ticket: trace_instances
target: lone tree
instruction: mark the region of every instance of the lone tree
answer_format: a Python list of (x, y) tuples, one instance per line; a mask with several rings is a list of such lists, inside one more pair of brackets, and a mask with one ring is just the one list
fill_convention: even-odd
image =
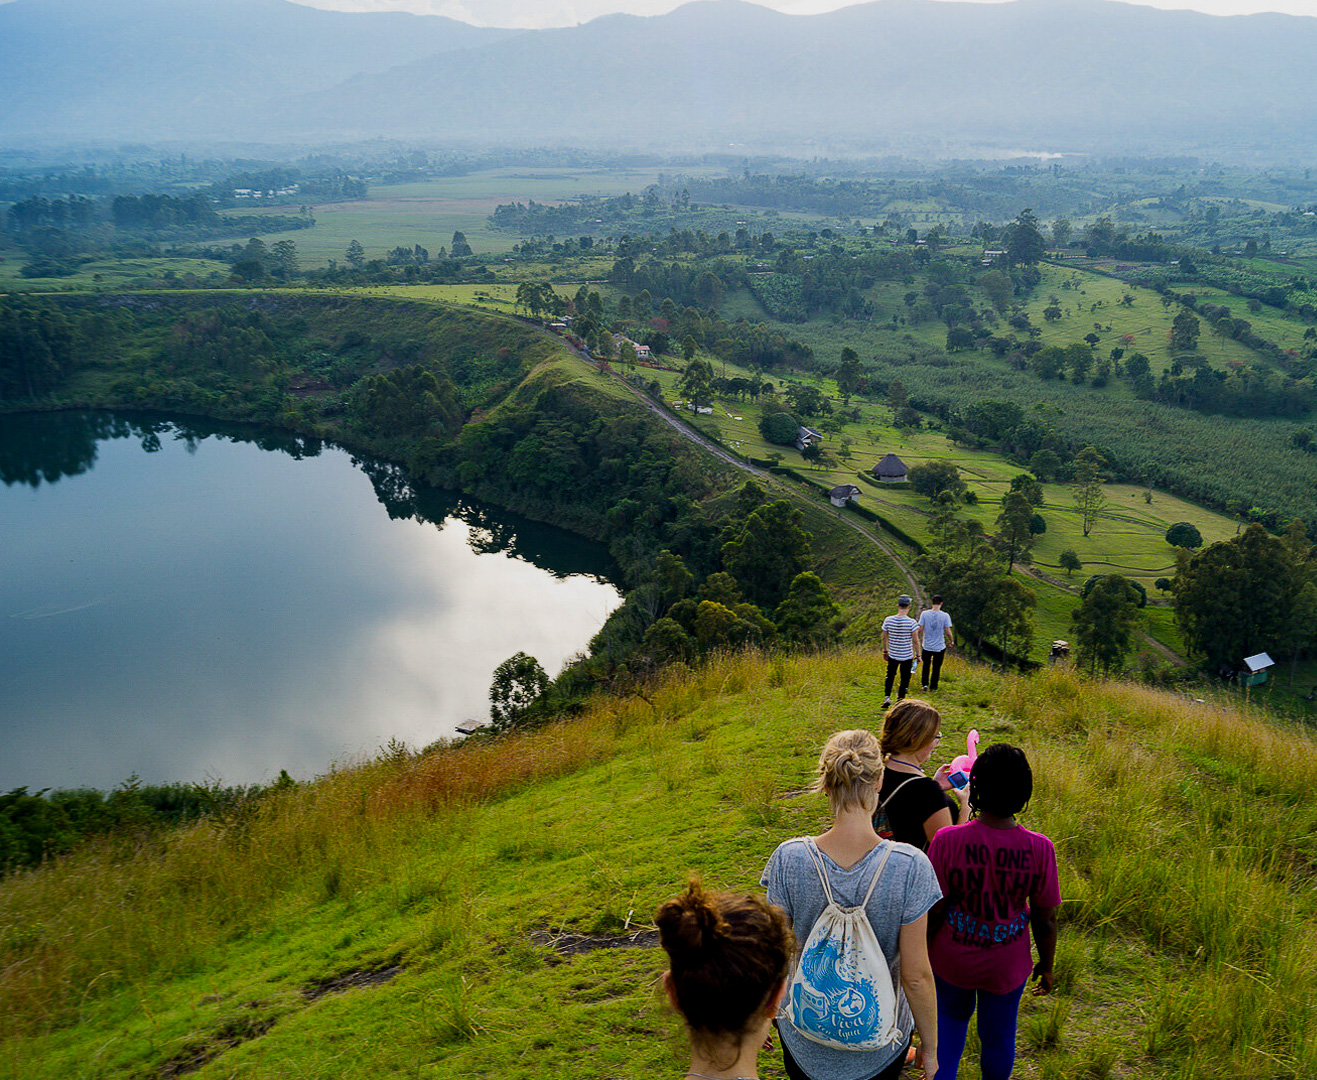
[(532, 707), (548, 688), (550, 680), (538, 661), (524, 652), (519, 652), (500, 664), (495, 670), (490, 692), (492, 726), (499, 731), (511, 730), (526, 720)]
[(1102, 488), (1101, 470), (1106, 464), (1105, 460), (1094, 447), (1089, 446), (1076, 455), (1072, 464), (1075, 477), (1074, 492), (1075, 504), (1081, 515), (1082, 535), (1088, 537), (1106, 503), (1106, 498)]
[(1191, 522), (1181, 521), (1173, 524), (1169, 527), (1165, 535), (1166, 541), (1173, 546), (1191, 549), (1199, 549), (1203, 543), (1203, 539), (1199, 530)]
[(693, 406), (708, 406), (713, 400), (714, 372), (711, 364), (704, 360), (693, 359), (689, 362), (677, 387), (678, 392), (689, 399)]
[(776, 445), (792, 445), (796, 440), (800, 425), (799, 421), (793, 414), (783, 411), (773, 411), (764, 415), (759, 422), (758, 428), (765, 440)]
[(455, 231), (452, 237), (450, 248), (450, 254), (453, 258), (470, 257), (473, 252), (464, 233), (460, 231)]
[(841, 361), (834, 375), (836, 383), (844, 404), (849, 405), (850, 398), (858, 389), (864, 374), (858, 353), (850, 347), (844, 347), (841, 353)]
[(954, 463), (943, 460), (935, 460), (909, 469), (908, 480), (911, 486), (918, 493), (935, 501), (945, 491), (958, 499), (966, 491), (966, 485)]
[(810, 570), (798, 574), (792, 581), (786, 598), (773, 613), (778, 632), (782, 639), (790, 644), (806, 646), (821, 646), (836, 643), (845, 623), (836, 604), (832, 601), (822, 580)]
[(1082, 569), (1083, 564), (1076, 552), (1072, 549), (1065, 549), (1060, 553), (1059, 560), (1059, 564), (1062, 569), (1065, 569), (1068, 575), (1072, 575), (1074, 571)]
[(1200, 321), (1189, 310), (1183, 309), (1173, 320), (1170, 339), (1170, 344), (1172, 351), (1194, 351), (1197, 347), (1200, 331)]
[(1078, 662), (1081, 667), (1087, 663), (1094, 674), (1100, 662), (1105, 673), (1122, 667), (1132, 644), (1132, 636), (1138, 617), (1139, 595), (1128, 580), (1121, 575), (1111, 574), (1100, 578), (1071, 615), (1078, 649)]
[(1033, 510), (1026, 496), (1020, 492), (1007, 492), (1002, 501), (1002, 509), (996, 521), (997, 528), (996, 545), (1006, 557), (1008, 573), (1017, 561), (1027, 563), (1035, 535), (1032, 528)]
[(1032, 507), (1041, 507), (1044, 502), (1044, 493), (1042, 485), (1038, 479), (1027, 473), (1019, 473), (1011, 479), (1009, 491), (1022, 493)]
[(1047, 254), (1047, 243), (1038, 227), (1038, 220), (1032, 209), (1023, 209), (1007, 230), (1007, 259), (1010, 264), (1035, 264)]

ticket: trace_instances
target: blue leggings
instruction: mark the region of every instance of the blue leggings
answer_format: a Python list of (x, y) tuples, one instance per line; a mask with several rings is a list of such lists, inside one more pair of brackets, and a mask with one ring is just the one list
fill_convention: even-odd
[(955, 1080), (964, 1048), (970, 1019), (977, 1005), (978, 1018), (977, 1027), (981, 1048), (981, 1073), (983, 1080), (1009, 1080), (1014, 1064), (1018, 1006), (1027, 981), (1014, 991), (1004, 994), (960, 988), (935, 975), (938, 1031), (938, 1080)]

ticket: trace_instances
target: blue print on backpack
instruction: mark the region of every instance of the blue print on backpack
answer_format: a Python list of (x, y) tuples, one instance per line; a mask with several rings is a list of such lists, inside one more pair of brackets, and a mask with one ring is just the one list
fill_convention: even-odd
[(881, 1011), (869, 980), (853, 975), (847, 979), (841, 972), (843, 961), (841, 942), (834, 938), (824, 938), (800, 957), (801, 974), (805, 977), (793, 986), (792, 1011), (797, 1027), (838, 1042), (851, 1043), (868, 1041), (878, 1029)]

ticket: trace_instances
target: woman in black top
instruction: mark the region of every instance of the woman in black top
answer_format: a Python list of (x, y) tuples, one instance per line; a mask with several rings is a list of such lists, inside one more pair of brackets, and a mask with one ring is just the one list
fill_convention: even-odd
[(884, 769), (875, 824), (884, 835), (924, 850), (940, 828), (969, 821), (968, 788), (954, 789), (947, 778), (948, 766), (940, 766), (931, 779), (925, 774), (924, 766), (941, 741), (941, 718), (936, 708), (921, 700), (906, 698), (886, 713), (881, 741)]

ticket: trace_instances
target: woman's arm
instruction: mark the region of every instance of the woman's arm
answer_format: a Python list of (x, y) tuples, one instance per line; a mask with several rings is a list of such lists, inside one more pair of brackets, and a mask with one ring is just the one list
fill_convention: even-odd
[(945, 897), (936, 902), (927, 914), (927, 940), (930, 944), (945, 921), (946, 909), (946, 901)]
[(934, 1080), (937, 1064), (937, 1022), (935, 985), (927, 949), (927, 913), (918, 919), (901, 927), (899, 939), (899, 951), (901, 962), (901, 983), (912, 1012), (920, 1038), (926, 1080)]
[(1033, 977), (1039, 979), (1039, 985), (1032, 991), (1036, 995), (1044, 995), (1050, 993), (1054, 986), (1054, 975), (1053, 971), (1057, 938), (1057, 908), (1033, 906), (1030, 913), (1030, 923), (1039, 958), (1033, 970)]
[(937, 831), (943, 828), (951, 826), (953, 822), (950, 809), (944, 806), (925, 820), (923, 826), (926, 839), (926, 845), (931, 842)]

